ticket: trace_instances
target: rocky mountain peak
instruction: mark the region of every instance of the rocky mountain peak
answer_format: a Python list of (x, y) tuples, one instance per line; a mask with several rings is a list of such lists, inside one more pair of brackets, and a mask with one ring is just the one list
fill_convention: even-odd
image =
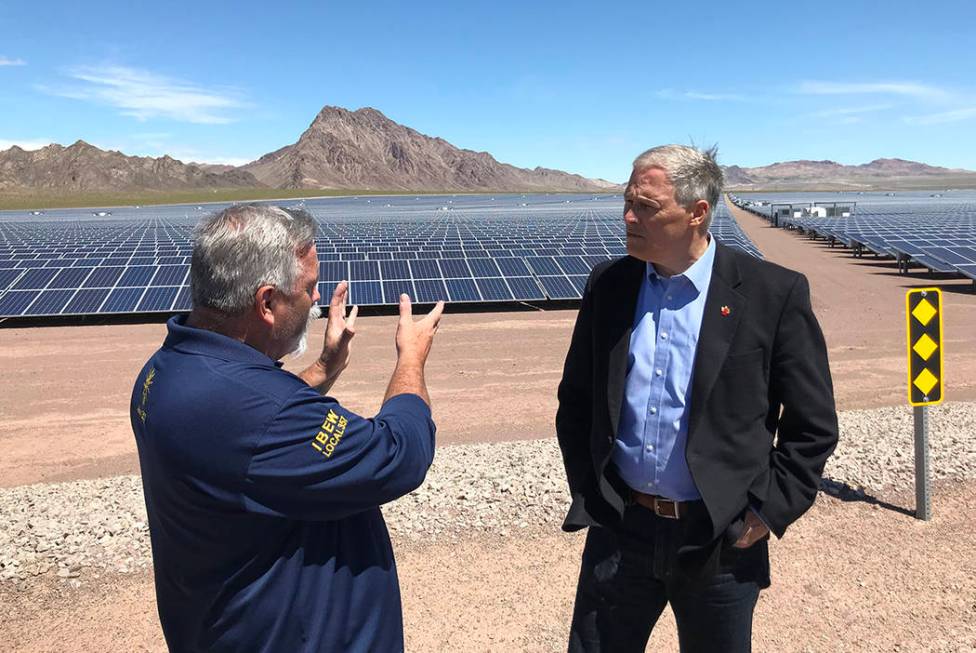
[(492, 190), (526, 191), (535, 190), (604, 191), (607, 184), (558, 171), (540, 169), (530, 170), (499, 163), (490, 154), (460, 149), (441, 138), (427, 136), (392, 120), (375, 108), (366, 107), (351, 111), (340, 107), (326, 106), (317, 115), (310, 126), (293, 145), (286, 146), (243, 167), (264, 183), (283, 188), (343, 188), (389, 190), (465, 191)]

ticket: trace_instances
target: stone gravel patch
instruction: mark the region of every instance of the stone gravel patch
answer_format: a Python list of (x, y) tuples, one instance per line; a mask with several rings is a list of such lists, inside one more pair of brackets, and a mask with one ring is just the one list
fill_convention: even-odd
[[(125, 573), (151, 566), (151, 555), (141, 483), (138, 475), (0, 489), (0, 581), (19, 582), (25, 587), (36, 576), (54, 574), (77, 586), (85, 575), (105, 570)], [(441, 447), (422, 488), (383, 508), (390, 530), (398, 540), (422, 540), (463, 537), (473, 531), (512, 536), (532, 527), (558, 524), (564, 515), (568, 499), (560, 454), (554, 439)], [(887, 488), (912, 489), (914, 481), (912, 410), (906, 406), (846, 412), (840, 413), (841, 441), (835, 454), (827, 463), (825, 488), (829, 491), (879, 492)], [(932, 479), (976, 479), (976, 403), (951, 403), (930, 409), (930, 454)]]

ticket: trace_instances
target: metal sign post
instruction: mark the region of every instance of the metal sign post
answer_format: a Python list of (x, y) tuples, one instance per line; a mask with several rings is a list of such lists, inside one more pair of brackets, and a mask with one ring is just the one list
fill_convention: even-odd
[(907, 345), (908, 357), (908, 388), (909, 402), (914, 408), (914, 438), (916, 505), (916, 517), (922, 520), (929, 520), (931, 516), (928, 441), (928, 406), (942, 403), (944, 395), (942, 295), (938, 288), (911, 289), (906, 295)]
[(913, 408), (914, 414), (914, 450), (915, 472), (916, 518), (927, 521), (931, 518), (930, 486), (928, 446), (928, 408), (924, 406), (917, 406)]

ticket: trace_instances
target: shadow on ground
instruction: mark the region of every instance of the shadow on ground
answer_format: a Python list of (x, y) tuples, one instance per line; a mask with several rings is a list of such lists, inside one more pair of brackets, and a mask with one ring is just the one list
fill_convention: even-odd
[(911, 517), (915, 517), (915, 510), (902, 507), (878, 499), (874, 496), (866, 493), (862, 488), (853, 488), (848, 483), (825, 477), (821, 482), (821, 491), (830, 496), (846, 502), (862, 502)]

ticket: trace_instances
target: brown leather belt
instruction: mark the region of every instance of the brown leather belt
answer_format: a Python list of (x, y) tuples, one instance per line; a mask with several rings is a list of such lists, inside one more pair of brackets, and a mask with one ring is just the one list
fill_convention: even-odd
[(687, 510), (688, 502), (680, 502), (653, 495), (632, 491), (632, 498), (635, 503), (651, 510), (656, 515), (663, 518), (672, 519), (680, 519), (687, 516)]

